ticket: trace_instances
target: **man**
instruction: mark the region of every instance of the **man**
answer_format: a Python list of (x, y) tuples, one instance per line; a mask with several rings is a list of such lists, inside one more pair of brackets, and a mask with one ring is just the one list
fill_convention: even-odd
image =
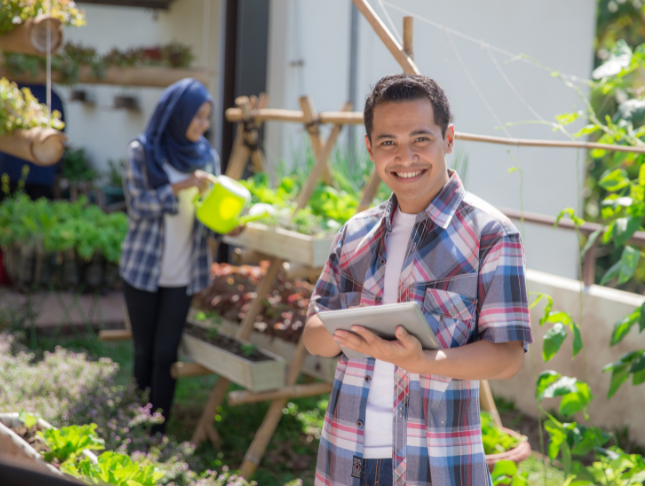
[[(310, 353), (329, 357), (341, 354), (341, 346), (372, 356), (358, 361), (340, 357), (323, 429), (317, 463), (316, 485), (406, 485), (463, 486), (491, 484), (481, 441), (478, 379), (509, 379), (521, 369), (524, 352), (532, 341), (526, 292), (523, 248), (518, 231), (503, 215), (483, 201), (466, 192), (456, 172), (447, 170), (445, 156), (453, 150), (454, 134), (448, 101), (438, 84), (425, 76), (401, 74), (381, 78), (368, 97), (364, 112), (367, 150), (380, 177), (394, 192), (389, 201), (355, 216), (339, 231), (313, 295), (304, 334), (305, 344)], [(422, 351), (418, 340), (398, 326), (395, 341), (384, 341), (359, 325), (330, 335), (317, 316), (319, 311), (342, 309), (360, 305), (378, 305), (416, 300), (443, 349)]]

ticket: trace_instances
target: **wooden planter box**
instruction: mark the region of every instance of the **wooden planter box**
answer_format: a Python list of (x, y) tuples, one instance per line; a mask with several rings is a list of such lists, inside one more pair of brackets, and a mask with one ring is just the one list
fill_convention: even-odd
[[(284, 340), (277, 337), (268, 335), (258, 331), (254, 330), (247, 340), (258, 347), (282, 358), (287, 362), (291, 362), (295, 353), (296, 344)], [(335, 375), (336, 367), (338, 358), (329, 358), (311, 355), (308, 352), (302, 368), (302, 372), (312, 377), (320, 379), (327, 383), (333, 383)], [(196, 311), (192, 308), (188, 318), (188, 322), (198, 325), (217, 326), (221, 333), (233, 338), (240, 326), (226, 319), (219, 319), (219, 324), (214, 320), (198, 321), (193, 318)]]
[[(492, 472), (497, 462), (503, 460), (511, 460), (518, 464), (528, 458), (531, 454), (531, 447), (528, 441), (526, 439), (515, 448), (505, 452), (497, 454), (486, 455), (485, 457), (489, 471)], [(516, 438), (521, 438), (522, 435), (513, 430), (503, 427), (499, 427), (502, 431)]]
[[(195, 361), (219, 375), (225, 377), (248, 390), (256, 392), (278, 389), (285, 385), (286, 373), (286, 363), (284, 359), (263, 349), (258, 350), (272, 359), (258, 362), (253, 362), (188, 334), (184, 332), (181, 345), (182, 352)], [(192, 322), (192, 324), (206, 328), (211, 327), (198, 322)], [(242, 343), (251, 344), (246, 341), (237, 339)]]
[[(34, 467), (39, 470), (62, 476), (61, 472), (43, 459), (41, 454), (37, 451), (28, 443), (11, 429), (21, 423), (18, 413), (0, 413), (0, 457), (4, 457), (10, 461), (18, 463), (28, 467)], [(39, 419), (37, 425), (39, 430), (46, 430), (54, 427), (43, 419)], [(84, 449), (83, 454), (87, 457), (94, 463), (98, 462), (96, 455), (90, 451)]]
[(239, 246), (254, 250), (260, 253), (280, 258), (290, 262), (302, 264), (314, 268), (321, 268), (327, 261), (333, 239), (333, 235), (326, 235), (322, 237), (309, 236), (280, 228), (275, 228), (255, 223), (248, 223), (242, 235), (236, 237), (224, 236), (224, 242), (232, 245)]

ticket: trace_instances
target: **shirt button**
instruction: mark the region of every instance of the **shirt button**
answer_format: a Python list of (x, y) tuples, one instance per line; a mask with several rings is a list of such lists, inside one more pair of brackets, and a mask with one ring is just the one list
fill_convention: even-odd
[(356, 423), (356, 424), (359, 428), (363, 426), (363, 422), (360, 420), (359, 419)]
[(377, 296), (375, 299), (376, 302), (379, 303), (383, 300), (382, 299), (380, 296)]
[(385, 265), (386, 261), (384, 258), (381, 258), (379, 262), (381, 265)]
[(364, 380), (367, 382), (369, 382), (371, 379), (372, 378), (368, 375), (369, 376), (365, 376)]

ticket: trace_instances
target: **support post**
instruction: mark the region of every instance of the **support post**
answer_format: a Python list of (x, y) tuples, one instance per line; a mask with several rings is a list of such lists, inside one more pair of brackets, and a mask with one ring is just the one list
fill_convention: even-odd
[[(587, 251), (583, 257), (582, 268), (582, 278), (584, 286), (590, 286), (595, 284), (595, 272), (597, 253), (597, 249), (599, 240), (602, 235), (599, 235)], [(589, 237), (589, 234), (586, 235)]]
[[(300, 96), (299, 101), (302, 110), (305, 127), (309, 135), (311, 143), (313, 154), (316, 159), (320, 154), (325, 144), (320, 133), (320, 121), (312, 100), (309, 96)], [(327, 161), (321, 177), (324, 183), (328, 185), (332, 185), (333, 181), (331, 165), (329, 161)]]
[(410, 60), (414, 62), (414, 43), (413, 39), (414, 27), (414, 18), (411, 16), (403, 16), (403, 50)]

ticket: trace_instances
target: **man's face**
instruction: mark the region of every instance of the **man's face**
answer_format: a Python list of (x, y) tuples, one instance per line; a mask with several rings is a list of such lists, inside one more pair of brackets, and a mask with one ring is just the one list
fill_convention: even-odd
[(449, 179), (444, 156), (452, 151), (454, 140), (454, 129), (451, 124), (446, 130), (445, 139), (442, 135), (441, 127), (435, 123), (432, 104), (427, 98), (409, 101), (381, 103), (375, 107), (373, 117), (373, 127), (371, 139), (366, 135), (366, 145), (370, 156), (380, 177), (395, 194), (399, 203), (401, 211), (414, 214), (423, 211), (441, 190)]

